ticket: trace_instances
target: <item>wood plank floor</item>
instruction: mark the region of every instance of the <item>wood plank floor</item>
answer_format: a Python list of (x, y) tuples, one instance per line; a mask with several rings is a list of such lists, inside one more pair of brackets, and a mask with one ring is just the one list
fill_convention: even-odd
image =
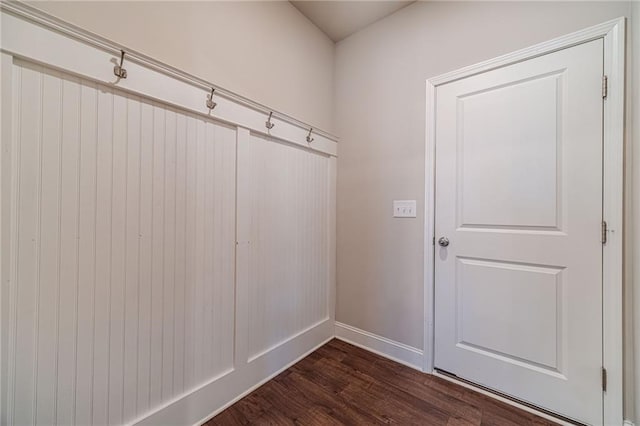
[(552, 425), (553, 423), (463, 387), (431, 375), (427, 375), (338, 340), (334, 339), (319, 349), (210, 420), (206, 425), (368, 425), (387, 424), (410, 425)]

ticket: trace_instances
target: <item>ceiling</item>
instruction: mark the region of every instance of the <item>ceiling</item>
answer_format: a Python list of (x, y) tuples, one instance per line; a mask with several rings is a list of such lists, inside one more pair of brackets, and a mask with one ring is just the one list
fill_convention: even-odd
[(290, 1), (294, 6), (335, 42), (339, 41), (345, 38), (370, 24), (383, 18), (414, 2), (412, 1)]

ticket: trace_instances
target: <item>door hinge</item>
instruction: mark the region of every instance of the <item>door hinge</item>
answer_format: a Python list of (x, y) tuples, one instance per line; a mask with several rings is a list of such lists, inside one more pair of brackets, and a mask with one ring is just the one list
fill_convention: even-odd
[(603, 366), (602, 369), (602, 388), (603, 392), (606, 392), (607, 388), (607, 371)]
[(607, 223), (606, 221), (602, 221), (601, 234), (601, 240), (602, 244), (606, 244), (607, 242), (607, 236), (608, 228)]
[(608, 78), (605, 74), (602, 78), (602, 98), (606, 98), (607, 97), (608, 89)]

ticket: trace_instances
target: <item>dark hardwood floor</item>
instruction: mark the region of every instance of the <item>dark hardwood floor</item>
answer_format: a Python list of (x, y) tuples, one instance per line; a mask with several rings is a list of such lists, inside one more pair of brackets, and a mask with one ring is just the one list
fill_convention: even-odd
[(440, 378), (422, 373), (338, 340), (334, 339), (284, 372), (277, 376), (206, 423), (207, 426), (222, 425), (370, 425), (384, 424), (415, 425), (552, 425), (551, 422)]

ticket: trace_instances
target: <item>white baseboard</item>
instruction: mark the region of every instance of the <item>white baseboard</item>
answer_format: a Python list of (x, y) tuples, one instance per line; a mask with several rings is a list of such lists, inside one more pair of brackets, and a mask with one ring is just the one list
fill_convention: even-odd
[(335, 337), (346, 342), (413, 368), (422, 371), (423, 359), (423, 351), (418, 349), (392, 340), (336, 321), (335, 324)]
[[(130, 425), (143, 426), (161, 424), (185, 424), (201, 425), (210, 419), (322, 346), (335, 337), (346, 342), (422, 372), (423, 351), (343, 323), (327, 320), (313, 328), (304, 332), (270, 351), (238, 371), (229, 371), (207, 384), (193, 390), (189, 393), (134, 422)], [(435, 375), (529, 412), (562, 424), (567, 424), (560, 420), (484, 390), (439, 374), (436, 371)], [(632, 421), (625, 420), (622, 426), (635, 426)], [(194, 417), (195, 412), (203, 413)]]
[(278, 375), (294, 365), (330, 341), (335, 337), (331, 336), (314, 347), (291, 362), (287, 364), (272, 374), (248, 389), (231, 400), (194, 424), (193, 426), (200, 426), (220, 413), (266, 383)]
[(296, 335), (251, 361), (237, 366), (232, 370), (168, 403), (129, 424), (131, 426), (179, 425), (200, 425), (305, 357), (326, 343), (334, 338), (334, 328), (332, 319), (328, 319), (314, 327)]

